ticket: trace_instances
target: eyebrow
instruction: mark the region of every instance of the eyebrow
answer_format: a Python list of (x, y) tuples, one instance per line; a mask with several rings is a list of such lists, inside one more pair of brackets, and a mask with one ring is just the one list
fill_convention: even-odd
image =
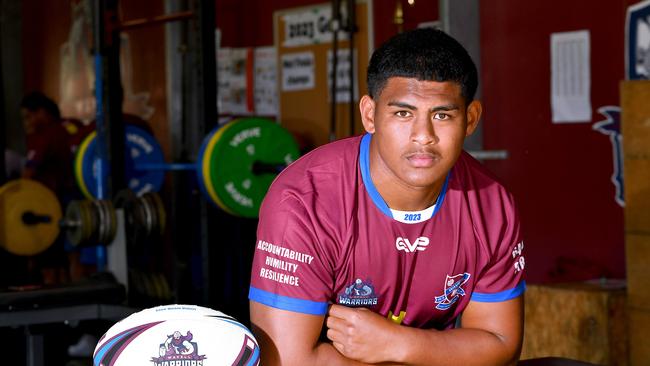
[(453, 104), (451, 104), (447, 105), (437, 106), (431, 109), (431, 112), (444, 111), (460, 110), (459, 109), (461, 108), (457, 105)]
[[(447, 111), (457, 110), (461, 108), (458, 105), (454, 104), (447, 104), (449, 105), (444, 105), (438, 106), (431, 108), (430, 112)], [(393, 106), (401, 108), (403, 108), (411, 110), (417, 110), (417, 107), (414, 106), (407, 103), (396, 101), (391, 101), (386, 104), (389, 106)]]

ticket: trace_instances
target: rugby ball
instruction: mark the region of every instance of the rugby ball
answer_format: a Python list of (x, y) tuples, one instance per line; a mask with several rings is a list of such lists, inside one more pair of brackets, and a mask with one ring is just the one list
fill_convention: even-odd
[(255, 366), (259, 364), (259, 347), (253, 335), (245, 326), (226, 314), (209, 308), (191, 305), (166, 305), (143, 310), (133, 314), (113, 325), (99, 340), (93, 355), (94, 366), (124, 366), (139, 365), (162, 366)]

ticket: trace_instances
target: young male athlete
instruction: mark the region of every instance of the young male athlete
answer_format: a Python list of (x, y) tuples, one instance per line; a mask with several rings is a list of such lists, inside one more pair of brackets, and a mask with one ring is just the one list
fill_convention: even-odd
[(404, 364), (411, 365), (514, 365), (520, 352), (523, 326), (523, 243), (512, 197), (478, 162), (462, 150), (464, 138), (474, 131), (481, 115), (482, 105), (473, 99), (478, 81), (476, 67), (463, 47), (442, 30), (420, 29), (396, 35), (373, 54), (368, 69), (368, 94), (360, 100), (361, 117), (367, 134), (334, 142), (305, 155), (282, 172), (272, 186), (261, 208), (249, 298), (251, 320), (261, 351), (263, 365), (311, 365)]

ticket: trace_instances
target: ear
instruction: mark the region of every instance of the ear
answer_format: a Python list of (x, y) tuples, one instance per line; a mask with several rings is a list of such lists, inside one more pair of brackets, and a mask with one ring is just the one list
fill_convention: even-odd
[(364, 128), (367, 132), (371, 134), (375, 132), (374, 116), (375, 110), (375, 102), (369, 95), (364, 95), (361, 99), (359, 103), (359, 107), (362, 121)]
[(482, 106), (481, 102), (477, 100), (473, 100), (469, 105), (466, 110), (467, 118), (466, 137), (470, 135), (474, 132), (478, 125), (482, 112)]

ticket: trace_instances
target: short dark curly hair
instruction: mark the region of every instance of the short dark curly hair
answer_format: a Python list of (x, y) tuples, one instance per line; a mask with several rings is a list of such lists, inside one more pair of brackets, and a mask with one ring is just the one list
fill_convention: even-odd
[(390, 77), (403, 77), (429, 81), (451, 81), (460, 84), (462, 95), (468, 105), (474, 98), (478, 84), (478, 73), (475, 65), (465, 48), (456, 40), (441, 30), (432, 28), (420, 28), (396, 35), (383, 44), (373, 53), (368, 67), (367, 76), (368, 93), (373, 99), (381, 93)]
[(44, 94), (40, 92), (30, 92), (23, 97), (19, 107), (32, 111), (32, 112), (42, 108), (43, 109), (56, 119), (61, 119), (60, 111), (57, 104), (51, 99)]

